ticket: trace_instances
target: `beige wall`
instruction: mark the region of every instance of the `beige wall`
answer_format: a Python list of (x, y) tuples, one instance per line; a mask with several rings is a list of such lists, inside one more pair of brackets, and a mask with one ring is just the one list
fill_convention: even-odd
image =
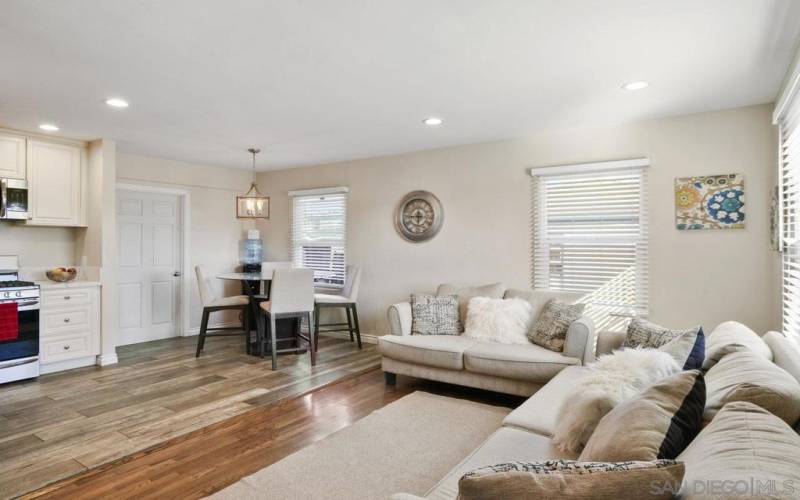
[(20, 223), (0, 222), (0, 255), (19, 255), (21, 267), (48, 267), (66, 265), (70, 266), (79, 264), (76, 254), (75, 242), (78, 234), (85, 230), (77, 228), (42, 227), (26, 226)]
[[(241, 221), (235, 217), (235, 196), (247, 190), (251, 181), (251, 173), (245, 170), (199, 165), (148, 157), (117, 153), (117, 182), (165, 186), (189, 190), (191, 197), (191, 268), (198, 264), (204, 265), (210, 274), (234, 271), (238, 263), (239, 253), (238, 246), (245, 230), (253, 227), (252, 222)], [(191, 308), (190, 327), (199, 328), (202, 310), (195, 275), (188, 276), (191, 288)], [(220, 280), (211, 280), (217, 294), (241, 294), (241, 289), (237, 283), (225, 283)], [(234, 319), (220, 315), (212, 319), (212, 323)]]
[[(364, 267), (359, 309), (364, 333), (386, 334), (385, 310), (391, 303), (407, 299), (409, 292), (431, 290), (441, 281), (473, 284), (502, 281), (511, 287), (530, 287), (530, 179), (525, 170), (532, 166), (649, 157), (652, 163), (649, 173), (650, 223), (650, 299), (652, 321), (677, 328), (701, 323), (707, 330), (724, 320), (737, 319), (760, 331), (778, 327), (777, 253), (770, 251), (768, 233), (769, 190), (775, 184), (776, 136), (770, 121), (771, 104), (601, 128), (542, 133), (522, 139), (473, 145), (259, 174), (259, 183), (272, 199), (272, 220), (259, 223), (270, 260), (287, 259), (289, 251), (290, 190), (342, 185), (351, 187), (348, 210), (348, 261)], [(680, 232), (674, 228), (674, 177), (723, 173), (744, 173), (747, 199), (746, 229)], [(419, 188), (431, 191), (441, 199), (447, 217), (437, 238), (422, 244), (408, 244), (396, 234), (393, 225), (394, 206), (405, 193)]]

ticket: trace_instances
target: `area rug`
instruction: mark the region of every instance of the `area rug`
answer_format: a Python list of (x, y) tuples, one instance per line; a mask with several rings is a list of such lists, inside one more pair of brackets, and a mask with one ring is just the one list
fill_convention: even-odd
[(376, 411), (352, 425), (241, 480), (210, 497), (216, 499), (307, 499), (324, 500), (387, 499), (392, 493), (403, 492), (421, 495), (431, 488), (466, 456), (500, 426), (509, 409), (417, 391)]

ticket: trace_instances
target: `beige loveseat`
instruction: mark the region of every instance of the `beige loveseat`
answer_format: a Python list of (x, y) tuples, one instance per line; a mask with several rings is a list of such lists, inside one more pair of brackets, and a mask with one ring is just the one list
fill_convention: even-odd
[[(561, 371), (548, 383), (504, 419), (502, 426), (426, 493), (424, 498), (434, 500), (455, 500), (458, 495), (458, 481), (465, 474), (480, 467), (507, 462), (536, 462), (560, 459), (577, 459), (575, 455), (566, 454), (556, 449), (551, 443), (559, 408), (575, 386), (589, 372), (589, 368), (581, 366), (569, 366)], [(745, 493), (719, 496), (702, 494), (685, 495), (689, 498), (800, 498), (800, 435), (797, 440), (773, 439), (754, 439), (746, 432), (750, 420), (756, 421), (762, 416), (752, 412), (742, 421), (736, 423), (729, 436), (717, 440), (714, 445), (720, 449), (738, 449), (743, 451), (744, 461), (710, 465), (707, 456), (717, 451), (707, 446), (688, 447), (677, 459), (684, 462), (687, 473), (682, 488), (699, 483), (701, 487), (743, 487), (741, 480), (756, 481), (747, 487), (773, 487), (780, 495), (749, 496)], [(800, 380), (800, 352), (786, 339), (776, 332), (771, 332), (763, 337), (771, 350), (773, 362)], [(607, 353), (619, 347), (625, 335), (601, 332), (598, 341), (598, 355)], [(415, 500), (420, 497), (407, 494), (392, 495), (392, 500)], [(737, 323), (723, 323), (727, 327), (745, 327)]]
[[(590, 318), (583, 317), (572, 323), (568, 330), (563, 352), (555, 352), (533, 344), (501, 344), (475, 340), (459, 335), (411, 335), (412, 318), (410, 303), (404, 302), (390, 306), (388, 313), (391, 335), (379, 338), (378, 349), (382, 356), (382, 366), (388, 384), (393, 384), (397, 374), (529, 397), (566, 367), (583, 365), (595, 359), (595, 328)], [(516, 298), (527, 300), (532, 306), (535, 321), (548, 301), (553, 298), (572, 303), (580, 298), (580, 294), (551, 290), (528, 290), (506, 289), (500, 283), (481, 288), (491, 289), (490, 295), (507, 299)], [(451, 285), (441, 285), (437, 291), (438, 295), (458, 294), (459, 288)], [(469, 298), (462, 296), (462, 310)]]

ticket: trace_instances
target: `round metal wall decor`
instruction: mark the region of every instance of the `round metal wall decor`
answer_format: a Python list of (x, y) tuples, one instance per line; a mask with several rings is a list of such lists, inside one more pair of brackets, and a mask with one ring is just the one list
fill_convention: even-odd
[(414, 191), (407, 194), (400, 202), (396, 210), (395, 225), (400, 236), (410, 242), (417, 243), (426, 241), (434, 237), (439, 231), (443, 223), (444, 215), (442, 204), (436, 196), (426, 191)]

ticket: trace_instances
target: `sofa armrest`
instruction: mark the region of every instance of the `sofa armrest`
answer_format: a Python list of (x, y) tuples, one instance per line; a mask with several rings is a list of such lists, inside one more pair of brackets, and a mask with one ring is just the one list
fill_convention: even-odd
[(412, 319), (411, 306), (409, 302), (401, 302), (388, 307), (387, 316), (391, 334), (400, 336), (407, 335), (411, 335)]
[(595, 353), (596, 335), (594, 323), (588, 316), (582, 316), (571, 324), (568, 329), (565, 341), (563, 353), (566, 356), (577, 358), (581, 360), (583, 365), (589, 364), (595, 360)]

